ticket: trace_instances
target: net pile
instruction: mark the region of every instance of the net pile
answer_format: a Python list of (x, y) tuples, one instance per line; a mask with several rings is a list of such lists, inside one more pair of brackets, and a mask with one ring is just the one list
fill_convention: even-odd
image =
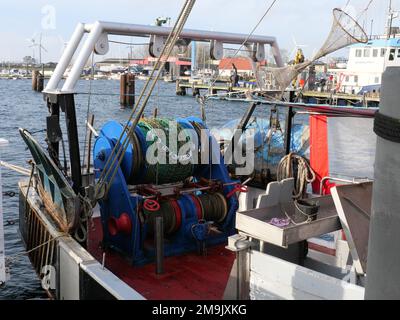
[[(166, 163), (149, 163), (147, 156), (144, 161), (146, 170), (145, 178), (145, 182), (160, 184), (182, 181), (191, 176), (193, 172), (193, 164), (189, 161), (184, 161), (180, 158), (191, 158), (189, 155), (182, 155), (179, 159), (177, 153), (184, 144), (191, 141), (191, 136), (184, 131), (184, 127), (179, 123), (174, 122), (169, 119), (164, 119), (160, 118), (154, 119), (147, 118), (141, 120), (138, 124), (139, 129), (140, 129), (145, 137), (150, 138), (147, 142), (147, 148), (156, 143), (160, 143), (154, 156), (159, 156), (157, 152), (161, 152), (165, 153), (165, 157)], [(177, 141), (177, 150), (171, 145), (169, 143), (170, 123), (176, 124), (177, 136), (183, 131), (187, 138), (183, 141)], [(158, 137), (156, 132), (153, 133), (153, 129), (158, 129), (164, 131), (164, 137)], [(172, 137), (172, 139), (176, 139), (176, 137)], [(148, 132), (151, 135), (147, 136)]]

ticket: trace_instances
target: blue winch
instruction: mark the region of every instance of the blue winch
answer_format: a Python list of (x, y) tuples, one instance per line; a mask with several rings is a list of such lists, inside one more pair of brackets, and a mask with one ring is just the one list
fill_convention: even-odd
[[(129, 257), (134, 264), (143, 264), (154, 260), (156, 253), (153, 239), (155, 222), (157, 215), (163, 218), (164, 255), (168, 256), (180, 254), (198, 249), (200, 243), (203, 247), (222, 243), (235, 232), (235, 214), (238, 207), (238, 202), (235, 191), (241, 187), (231, 179), (220, 152), (220, 147), (201, 120), (193, 117), (177, 119), (172, 122), (168, 119), (154, 118), (140, 120), (133, 133), (129, 137), (122, 125), (115, 121), (108, 122), (102, 128), (94, 146), (94, 166), (97, 180), (112, 164), (112, 157), (117, 156), (119, 147), (114, 148), (119, 140), (130, 140), (114, 178), (107, 186), (107, 194), (100, 202), (103, 231), (103, 244)], [(160, 150), (165, 152), (167, 162), (155, 162), (149, 159), (149, 153), (158, 150), (154, 153), (159, 156)], [(177, 135), (176, 147), (170, 138), (175, 130)], [(204, 154), (209, 154), (209, 159), (204, 159)], [(165, 135), (163, 140), (160, 136), (160, 132)], [(192, 160), (196, 155), (198, 162)], [(123, 139), (119, 138), (124, 131)]]

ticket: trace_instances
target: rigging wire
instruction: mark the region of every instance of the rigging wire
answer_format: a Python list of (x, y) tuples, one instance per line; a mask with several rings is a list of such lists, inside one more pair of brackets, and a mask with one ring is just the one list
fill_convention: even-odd
[(358, 23), (358, 21), (361, 17), (363, 14), (367, 12), (370, 6), (374, 0), (370, 0), (367, 5), (364, 9), (365, 10), (361, 11), (359, 15), (357, 16), (356, 20)]
[[(188, 2), (187, 0), (179, 15), (179, 17), (176, 21), (175, 24), (166, 41), (166, 45), (164, 45), (161, 53), (155, 65), (140, 94), (139, 98), (136, 103), (128, 119), (127, 124), (133, 119), (134, 114), (147, 90), (151, 80), (153, 77), (156, 69), (158, 68), (161, 57), (163, 56), (169, 43), (173, 37), (174, 30), (176, 29), (181, 18)], [(127, 139), (125, 139), (123, 145), (119, 147), (118, 154), (114, 157), (109, 157), (104, 167), (105, 169), (110, 163), (110, 158), (114, 158), (111, 163), (109, 171), (103, 170), (100, 176), (98, 182), (99, 186), (102, 181), (102, 179), (105, 180), (111, 169), (120, 153)], [(120, 143), (123, 138), (123, 135), (125, 131), (125, 127), (114, 147), (112, 153), (113, 155)], [(99, 190), (96, 190), (96, 194), (98, 194)]]
[[(273, 0), (264, 13), (253, 28), (245, 39), (240, 46), (235, 52), (231, 58), (231, 59), (236, 57), (236, 56), (245, 45), (250, 37), (251, 37), (261, 23), (270, 11), (277, 1), (278, 0)], [(211, 83), (209, 87), (209, 91), (218, 79), (218, 74), (213, 81)], [(228, 63), (226, 60), (222, 68), (220, 69), (224, 69), (227, 65)]]
[[(152, 92), (161, 74), (159, 71), (163, 68), (175, 45), (191, 11), (195, 3), (195, 0), (187, 0), (181, 11), (180, 15), (170, 33), (155, 66), (152, 71), (150, 77), (146, 83), (126, 125), (113, 149), (112, 154), (118, 149), (117, 154), (113, 157), (109, 157), (105, 166), (108, 170), (103, 170), (97, 184), (95, 192), (96, 199), (101, 190), (105, 180), (111, 175), (109, 182), (110, 184), (113, 180), (123, 159), (123, 157), (129, 145), (129, 136), (134, 133), (135, 128), (140, 118), (143, 113)], [(147, 94), (141, 107), (138, 111), (132, 125), (129, 127), (129, 122), (133, 117), (146, 91), (151, 79), (156, 71), (154, 70), (158, 70), (157, 74)], [(119, 144), (123, 138), (125, 131), (130, 127), (121, 146)], [(107, 167), (111, 158), (112, 159), (110, 167)], [(104, 190), (104, 194), (108, 194), (108, 189)], [(117, 165), (113, 167), (117, 159), (118, 159)]]
[[(88, 123), (89, 119), (90, 107), (91, 103), (92, 89), (92, 82), (94, 78), (94, 51), (92, 52), (91, 61), (91, 76), (89, 80), (89, 87), (88, 98), (86, 116), (86, 120)], [(89, 129), (86, 125), (86, 132), (84, 142), (84, 146), (82, 162), (82, 169), (83, 167), (85, 162), (86, 152), (86, 144), (88, 143), (87, 138), (87, 132)], [(89, 166), (91, 165), (89, 164), (88, 164)]]
[[(182, 17), (179, 18), (177, 22), (177, 31), (172, 36), (170, 41), (167, 40), (167, 44), (164, 46), (164, 50), (167, 46), (167, 52), (165, 58), (161, 53), (158, 62), (162, 61), (161, 65), (158, 64), (158, 71), (156, 77), (153, 82), (149, 90), (141, 107), (138, 112), (134, 121), (129, 129), (127, 136), (122, 147), (122, 153), (118, 160), (117, 166), (114, 167), (112, 173), (110, 180), (111, 184), (113, 180), (123, 159), (123, 157), (129, 145), (129, 136), (134, 133), (135, 128), (141, 117), (143, 113), (151, 95), (159, 79), (161, 74), (160, 70), (162, 70), (168, 60), (168, 58), (172, 52), (187, 19), (194, 5), (195, 0), (188, 0), (183, 10)], [(125, 129), (126, 130), (129, 125), (127, 122)], [(118, 157), (118, 156), (114, 159), (114, 163)], [(108, 194), (108, 188), (105, 193)], [(138, 106), (136, 104), (135, 110)]]
[[(77, 92), (74, 94), (79, 95), (84, 95), (101, 96), (121, 96), (121, 94), (117, 93), (103, 93), (97, 92), (99, 93), (93, 92)], [(176, 97), (176, 95), (159, 95), (159, 97), (170, 97), (168, 98)], [(133, 96), (137, 97), (141, 95), (137, 94), (125, 94), (125, 96)]]

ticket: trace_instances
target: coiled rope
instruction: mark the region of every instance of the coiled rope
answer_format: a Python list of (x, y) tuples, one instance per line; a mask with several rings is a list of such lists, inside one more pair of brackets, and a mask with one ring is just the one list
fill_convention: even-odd
[(280, 160), (277, 170), (277, 180), (280, 181), (287, 178), (295, 178), (294, 194), (293, 198), (297, 199), (301, 198), (304, 194), (306, 190), (307, 184), (313, 182), (316, 176), (307, 159), (297, 154), (292, 152), (287, 155)]

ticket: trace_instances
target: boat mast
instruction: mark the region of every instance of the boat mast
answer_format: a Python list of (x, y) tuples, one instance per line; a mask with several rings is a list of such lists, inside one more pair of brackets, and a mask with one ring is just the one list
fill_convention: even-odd
[(393, 20), (392, 3), (392, 2), (393, 1), (389, 0), (388, 14), (387, 25), (386, 36), (387, 34), (387, 39), (389, 39), (391, 35), (392, 24)]

